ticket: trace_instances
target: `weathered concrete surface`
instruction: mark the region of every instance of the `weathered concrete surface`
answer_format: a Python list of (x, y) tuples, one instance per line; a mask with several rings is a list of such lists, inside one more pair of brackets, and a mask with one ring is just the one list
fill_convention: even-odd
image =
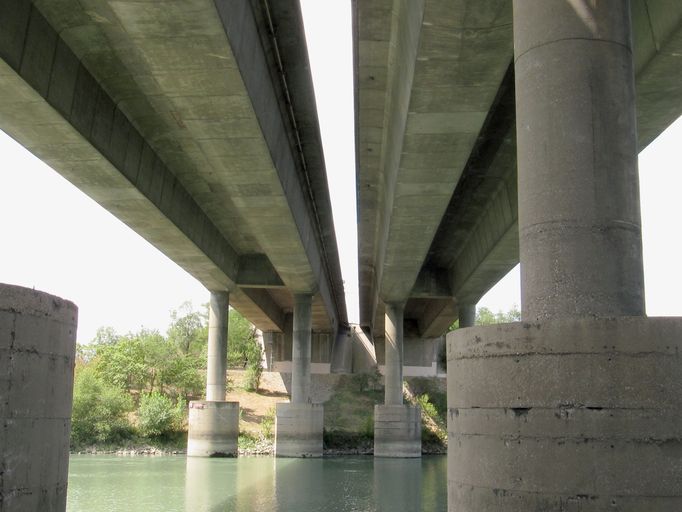
[(375, 405), (374, 414), (374, 457), (412, 458), (421, 456), (421, 407), (405, 404), (400, 405)]
[(308, 403), (310, 399), (311, 375), (311, 296), (304, 294), (296, 294), (294, 300), (292, 355), (292, 379), (291, 402), (297, 404)]
[(191, 457), (232, 457), (237, 455), (238, 451), (239, 421), (239, 403), (222, 401), (192, 401), (189, 405), (188, 436), (187, 455)]
[(553, 320), (536, 324), (518, 323), (456, 330), (447, 335), (448, 371), (448, 478), (449, 510), (458, 512), (513, 511), (595, 511), (600, 510), (673, 512), (682, 508), (682, 359), (682, 318), (623, 317), (614, 319), (584, 319)]
[(593, 315), (598, 316), (637, 316), (645, 313), (638, 178), (634, 72), (629, 5), (619, 0), (606, 1), (589, 8), (579, 9), (571, 2), (538, 0), (514, 1), (514, 22), (520, 247), (522, 312), (523, 318), (532, 321), (550, 318)]
[(385, 339), (385, 356), (384, 360), (385, 370), (385, 397), (384, 401), (385, 405), (402, 405), (403, 401), (402, 379), (403, 371), (403, 304), (386, 304)]
[(47, 293), (0, 283), (0, 511), (29, 511), (64, 512), (66, 507), (69, 442), (78, 308), (72, 303)]
[(317, 290), (313, 303), (313, 322), (317, 328), (334, 330), (347, 321), (323, 160), (302, 23), (297, 3), (277, 7), (265, 21), (260, 4), (247, 2), (177, 1), (154, 3), (93, 1), (84, 6), (76, 0), (4, 0), (0, 5), (0, 127), (178, 263), (211, 290), (231, 289), (233, 305), (263, 330), (281, 330), (283, 315), (293, 307), (293, 293)]
[(226, 394), (226, 383), (228, 340), (229, 292), (211, 292), (209, 305), (207, 361), (207, 368), (206, 401), (224, 401)]
[(321, 457), (323, 453), (323, 443), (324, 409), (322, 404), (300, 403), (276, 403), (275, 443), (275, 457)]

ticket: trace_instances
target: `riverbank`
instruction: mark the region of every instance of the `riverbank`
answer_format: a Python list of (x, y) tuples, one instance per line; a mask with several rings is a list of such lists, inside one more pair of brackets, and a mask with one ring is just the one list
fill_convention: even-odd
[[(379, 374), (363, 375), (328, 375), (316, 376), (318, 392), (323, 393), (315, 399), (324, 403), (325, 417), (324, 454), (328, 456), (373, 455), (374, 405), (383, 401), (383, 390)], [(239, 456), (270, 456), (274, 451), (275, 408), (277, 403), (288, 400), (286, 384), (280, 374), (264, 372), (258, 392), (250, 392), (245, 389), (245, 371), (230, 370), (230, 385), (227, 400), (240, 402), (240, 423)], [(424, 378), (407, 378), (404, 389), (406, 401), (420, 405), (422, 409), (422, 454), (447, 454), (446, 407), (444, 383), (438, 379)], [(72, 447), (71, 454), (86, 454), (132, 456), (184, 455), (186, 451), (187, 431), (172, 434), (163, 438), (151, 439), (137, 436), (114, 444)]]

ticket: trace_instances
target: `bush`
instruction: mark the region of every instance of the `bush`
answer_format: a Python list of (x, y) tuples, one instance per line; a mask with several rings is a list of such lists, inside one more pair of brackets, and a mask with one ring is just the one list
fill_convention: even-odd
[(263, 435), (265, 439), (272, 440), (274, 436), (274, 428), (276, 412), (275, 408), (271, 406), (268, 410), (265, 415), (261, 421), (261, 428)]
[(246, 370), (246, 374), (245, 389), (251, 392), (256, 392), (258, 391), (263, 370), (261, 365), (251, 365), (250, 363)]
[(422, 394), (415, 397), (416, 401), (420, 406), (423, 412), (433, 419), (439, 422), (440, 418), (438, 412), (434, 404), (430, 402), (430, 398), (428, 394)]
[(93, 368), (85, 366), (77, 369), (74, 384), (71, 437), (72, 446), (100, 443), (114, 443), (130, 437), (132, 433), (132, 428), (127, 418), (127, 413), (134, 407), (131, 397), (122, 390), (107, 383), (97, 376)]
[[(167, 435), (181, 428), (182, 419), (184, 414), (177, 405), (173, 403), (171, 399), (164, 395), (156, 391), (149, 394), (143, 395), (141, 399), (138, 414), (138, 423), (140, 432), (143, 436), (150, 437), (158, 437)], [(180, 400), (177, 404), (183, 404)]]

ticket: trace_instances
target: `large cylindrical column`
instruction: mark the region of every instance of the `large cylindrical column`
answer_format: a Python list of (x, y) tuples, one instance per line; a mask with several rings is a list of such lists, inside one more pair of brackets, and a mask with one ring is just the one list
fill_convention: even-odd
[(295, 294), (294, 299), (293, 332), (292, 361), (292, 380), (291, 403), (308, 403), (310, 400), (310, 391), (311, 379), (310, 375), (311, 355), (311, 328), (312, 324), (311, 311), (312, 296), (309, 294)]
[(66, 508), (66, 498), (69, 456), (69, 441), (76, 342), (77, 308), (73, 303), (48, 294), (16, 286), (0, 284), (0, 460), (2, 487), (0, 494), (0, 510), (63, 512)]
[(227, 364), (229, 291), (211, 291), (209, 307), (206, 401), (190, 401), (189, 406), (187, 455), (193, 457), (223, 457), (236, 456), (238, 449), (239, 421), (239, 402), (226, 402), (226, 376)]
[(224, 401), (226, 390), (227, 353), (228, 337), (228, 327), (229, 293), (224, 291), (212, 291), (210, 295), (209, 312), (208, 335), (206, 401)]
[(459, 304), (458, 307), (458, 312), (459, 328), (464, 328), (471, 327), (475, 325), (476, 313), (476, 304)]
[(628, 0), (514, 0), (514, 24), (522, 307), (523, 322), (456, 330), (447, 335), (448, 373), (448, 505), (450, 512), (603, 511), (682, 511), (681, 421), (682, 323), (679, 319), (646, 318), (644, 309), (630, 9)]
[(404, 304), (400, 303), (386, 303), (385, 309), (385, 405), (401, 405), (403, 402), (402, 379), (403, 367), (403, 326)]
[(644, 314), (644, 301), (637, 154), (634, 80), (629, 1), (620, 0), (590, 2), (579, 0), (514, 0), (514, 28), (519, 200), (519, 232), (521, 271), (522, 314), (525, 321), (585, 316), (607, 317)]

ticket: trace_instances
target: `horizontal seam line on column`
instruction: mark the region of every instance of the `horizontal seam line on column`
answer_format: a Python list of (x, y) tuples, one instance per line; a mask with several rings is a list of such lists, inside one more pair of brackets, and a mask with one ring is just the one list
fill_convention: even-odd
[[(596, 406), (590, 406), (582, 404), (566, 405), (559, 405), (550, 407), (546, 406), (536, 406), (525, 404), (529, 407), (519, 406), (500, 406), (494, 407), (490, 406), (486, 407), (448, 407), (448, 412), (452, 409), (469, 411), (493, 411), (519, 409), (528, 409), (546, 411), (555, 411), (559, 409), (583, 410), (596, 412), (609, 411), (660, 411), (661, 407), (618, 407)], [(670, 410), (676, 413), (676, 408), (671, 407)]]
[(448, 433), (461, 437), (478, 438), (493, 438), (507, 441), (522, 440), (545, 440), (574, 441), (581, 444), (587, 441), (592, 442), (599, 442), (628, 441), (634, 444), (656, 445), (672, 441), (682, 442), (682, 436), (674, 437), (657, 438), (647, 437), (629, 437), (625, 435), (610, 437), (585, 436), (578, 433), (574, 435), (558, 435), (554, 436), (546, 434), (539, 434), (535, 435), (529, 434), (505, 434), (500, 432), (482, 433), (473, 433), (458, 432), (449, 430)]
[[(469, 482), (448, 478), (448, 483), (452, 482), (458, 484), (478, 489), (495, 490), (501, 490), (513, 494), (527, 494), (543, 496), (561, 496), (573, 498), (579, 496), (576, 494), (570, 494), (559, 492), (542, 492), (530, 490), (515, 489), (509, 488), (493, 487), (482, 485), (476, 485)], [(598, 494), (594, 494), (594, 496), (601, 497), (635, 498), (679, 498), (679, 495), (654, 495), (632, 494), (623, 494), (605, 493), (601, 492)]]
[(519, 229), (519, 233), (524, 233), (534, 231), (539, 232), (538, 228), (544, 227), (543, 231), (555, 231), (560, 230), (566, 227), (575, 228), (582, 228), (597, 231), (611, 230), (640, 231), (642, 225), (631, 222), (623, 221), (612, 222), (605, 224), (582, 223), (573, 221), (558, 220), (554, 221), (539, 222), (527, 225)]
[(579, 41), (598, 42), (616, 45), (625, 48), (632, 55), (632, 49), (628, 46), (624, 44), (619, 42), (596, 38), (562, 38), (559, 39), (540, 44), (529, 48), (519, 55), (514, 57), (514, 61), (515, 65), (523, 56), (536, 49), (558, 43), (569, 41)]
[[(519, 352), (511, 352), (488, 354), (480, 354), (462, 355), (458, 357), (449, 357), (447, 361), (452, 361), (476, 359), (514, 358), (518, 358), (533, 356), (544, 356), (551, 357), (576, 355), (585, 356), (603, 355), (604, 356), (620, 356), (637, 358), (651, 356), (673, 356), (678, 357), (677, 353), (671, 350), (670, 352), (658, 351), (643, 351), (635, 352), (613, 351), (598, 351), (594, 351), (550, 352), (542, 352), (538, 351), (518, 353)], [(454, 354), (461, 354), (459, 351)]]

